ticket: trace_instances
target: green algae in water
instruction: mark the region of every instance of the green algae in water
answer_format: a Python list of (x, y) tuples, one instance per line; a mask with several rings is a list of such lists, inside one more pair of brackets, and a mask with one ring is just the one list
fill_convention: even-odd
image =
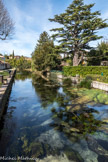
[(100, 90), (94, 89), (86, 90), (88, 89), (81, 89), (80, 91), (80, 88), (78, 93), (81, 95), (86, 95), (87, 96), (92, 100), (98, 103), (107, 104), (108, 104), (108, 94), (107, 94), (104, 92)]

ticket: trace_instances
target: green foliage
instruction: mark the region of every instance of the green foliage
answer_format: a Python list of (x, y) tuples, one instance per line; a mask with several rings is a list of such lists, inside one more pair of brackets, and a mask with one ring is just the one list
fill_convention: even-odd
[(7, 59), (7, 62), (9, 62), (11, 66), (19, 69), (20, 70), (28, 69), (31, 68), (31, 61), (30, 60), (26, 60), (23, 56), (18, 59), (14, 58), (10, 59)]
[(73, 1), (70, 5), (66, 10), (65, 12), (59, 15), (55, 15), (54, 18), (50, 19), (48, 19), (52, 22), (56, 22), (63, 26), (59, 27), (61, 28), (55, 28), (50, 31), (57, 32), (51, 36), (55, 39), (58, 39), (58, 41), (60, 44), (58, 47), (58, 51), (63, 53), (67, 53), (72, 56), (74, 55), (76, 63), (77, 66), (80, 62), (81, 57), (79, 56), (83, 55), (84, 50), (90, 48), (89, 46), (89, 42), (97, 40), (103, 37), (96, 35), (97, 31), (104, 28), (108, 26), (108, 24), (104, 22), (107, 20), (102, 20), (100, 17), (101, 13), (98, 11), (93, 12), (91, 11), (94, 4), (85, 5), (84, 2), (84, 0), (73, 0)]
[(93, 49), (89, 51), (91, 52), (88, 52), (87, 59), (88, 65), (100, 65), (101, 63), (101, 61), (108, 61), (108, 42), (106, 41), (102, 41), (99, 45), (98, 43), (97, 49)]
[(101, 59), (102, 56), (100, 52), (94, 49), (93, 49), (89, 51), (87, 55), (87, 62), (88, 66), (92, 66), (90, 65), (95, 66), (97, 65), (98, 67), (101, 63), (102, 57)]
[(103, 55), (104, 57), (107, 53), (108, 55), (108, 42), (106, 41), (102, 41), (99, 45), (98, 43), (97, 50), (100, 51)]
[(104, 76), (108, 76), (108, 67), (106, 66), (81, 66), (83, 67), (79, 66), (75, 67), (71, 66), (66, 66), (64, 67), (63, 68), (63, 74), (66, 76), (76, 76), (76, 74), (78, 74), (83, 77), (87, 75), (93, 74), (98, 75), (102, 76), (101, 75), (102, 71)]
[(63, 80), (63, 85), (66, 86), (71, 86), (72, 84), (72, 80), (69, 78), (67, 78)]
[(85, 79), (86, 80), (91, 80), (92, 81), (93, 80), (92, 76), (88, 75), (87, 75)]
[(74, 65), (72, 63), (72, 59), (66, 59), (66, 64), (67, 62), (70, 66)]
[(9, 72), (7, 71), (2, 71), (4, 72), (0, 72), (0, 75), (7, 76), (9, 75)]
[(9, 59), (9, 56), (5, 54), (5, 56), (4, 54), (5, 59)]
[(55, 49), (53, 41), (51, 40), (47, 32), (43, 32), (40, 36), (40, 37), (37, 44), (34, 52), (32, 56), (33, 63), (32, 67), (37, 70), (40, 71), (44, 70), (48, 68), (52, 69), (53, 68), (54, 68), (60, 63), (59, 60), (57, 53), (55, 53)]
[(78, 86), (79, 87), (84, 88), (91, 89), (91, 82), (93, 81), (85, 79), (83, 81), (82, 80)]

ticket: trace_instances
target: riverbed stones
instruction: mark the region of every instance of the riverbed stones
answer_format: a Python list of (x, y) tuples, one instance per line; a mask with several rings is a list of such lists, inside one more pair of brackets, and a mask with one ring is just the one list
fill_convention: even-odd
[(77, 152), (72, 150), (71, 148), (67, 147), (65, 147), (64, 153), (67, 157), (69, 160), (77, 162), (84, 162), (84, 161), (80, 155), (79, 156), (79, 152), (78, 154)]
[(64, 154), (63, 155), (57, 156), (51, 156), (53, 155), (48, 156), (43, 159), (37, 159), (37, 162), (76, 162), (72, 160), (73, 161), (68, 160), (67, 156)]
[(99, 155), (98, 158), (98, 162), (108, 162), (108, 156)]
[(100, 145), (99, 144), (92, 136), (88, 136), (87, 139), (88, 146), (91, 150), (95, 152), (99, 155), (101, 155), (108, 156), (108, 151), (106, 150)]
[(44, 151), (41, 143), (39, 142), (37, 142), (33, 143), (35, 142), (31, 143), (29, 149), (31, 153), (32, 157), (38, 157), (36, 158), (43, 156), (44, 155)]
[(104, 140), (100, 139), (97, 140), (97, 141), (99, 144), (101, 146), (106, 150), (108, 151), (108, 142)]

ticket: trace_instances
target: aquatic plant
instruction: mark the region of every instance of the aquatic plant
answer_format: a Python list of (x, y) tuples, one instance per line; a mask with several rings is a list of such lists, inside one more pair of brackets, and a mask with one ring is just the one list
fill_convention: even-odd
[[(54, 126), (56, 130), (57, 130), (61, 131), (67, 135), (72, 137), (73, 135), (76, 139), (76, 137), (86, 136), (88, 134), (92, 134), (97, 131), (97, 129), (101, 126), (102, 122), (99, 120), (95, 119), (94, 115), (92, 114), (94, 113), (98, 113), (97, 111), (93, 109), (89, 109), (89, 112), (88, 109), (84, 107), (80, 111), (75, 109), (73, 112), (73, 109), (71, 109), (70, 111), (70, 106), (69, 109), (65, 109), (61, 111), (59, 111), (53, 114), (53, 118), (54, 122), (52, 126)], [(71, 107), (72, 108), (72, 105)]]
[(108, 93), (107, 95), (104, 91), (96, 89), (89, 89), (91, 90), (83, 89), (79, 89), (78, 95), (79, 94), (81, 96), (88, 96), (89, 98), (89, 100), (97, 102), (97, 103), (108, 104)]
[(54, 107), (50, 110), (53, 112), (56, 112), (56, 109)]

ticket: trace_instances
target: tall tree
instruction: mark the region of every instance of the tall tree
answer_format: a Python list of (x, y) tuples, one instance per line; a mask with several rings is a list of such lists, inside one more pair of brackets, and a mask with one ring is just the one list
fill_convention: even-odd
[(14, 60), (15, 53), (14, 55), (14, 51), (13, 49), (12, 57)]
[(40, 37), (37, 44), (34, 52), (33, 53), (32, 57), (34, 64), (34, 69), (36, 69), (38, 71), (42, 71), (48, 69), (46, 68), (51, 68), (49, 69), (56, 67), (58, 63), (58, 56), (55, 52), (54, 44), (50, 37), (49, 37), (48, 33), (44, 31), (40, 36)]
[(14, 28), (14, 24), (11, 18), (10, 17), (10, 16), (7, 10), (4, 5), (2, 0), (0, 0), (0, 38), (1, 40), (5, 40), (6, 38), (11, 36), (13, 34)]
[(73, 60), (73, 66), (78, 66), (81, 61), (82, 61), (84, 53), (84, 49), (85, 50), (89, 48), (89, 43), (90, 41), (94, 41), (98, 39), (102, 38), (102, 36), (98, 36), (97, 33), (100, 29), (102, 29), (106, 27), (108, 27), (108, 25), (105, 21), (107, 20), (102, 20), (100, 17), (101, 13), (98, 11), (92, 12), (91, 10), (94, 5), (94, 4), (85, 5), (83, 0), (73, 0), (72, 4), (70, 4), (70, 5), (65, 12), (59, 15), (55, 15), (54, 18), (50, 19), (48, 19), (52, 22), (56, 22), (60, 24), (61, 26), (60, 28), (56, 28), (51, 30), (52, 31), (57, 32), (51, 36), (54, 38), (59, 38), (58, 42), (60, 43), (59, 48), (60, 52), (62, 48), (62, 52), (66, 53), (72, 56)]

